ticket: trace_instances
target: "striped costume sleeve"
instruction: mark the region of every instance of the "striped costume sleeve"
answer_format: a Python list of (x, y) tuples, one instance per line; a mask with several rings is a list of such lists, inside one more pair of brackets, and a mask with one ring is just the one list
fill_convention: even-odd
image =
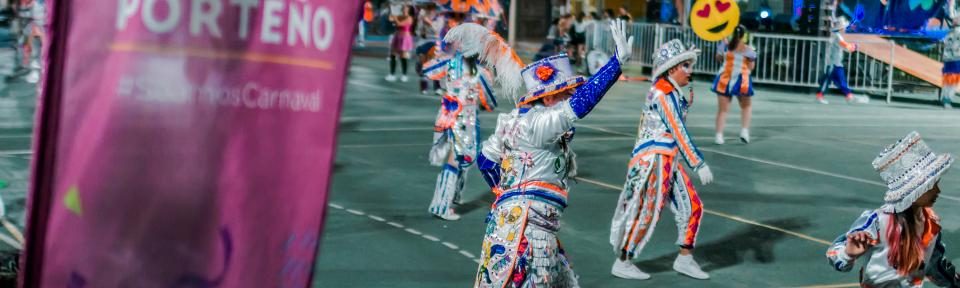
[(695, 170), (699, 169), (705, 163), (702, 154), (693, 142), (692, 138), (687, 130), (682, 117), (679, 102), (674, 93), (664, 93), (659, 90), (655, 93), (661, 94), (656, 96), (658, 99), (656, 109), (664, 123), (671, 133), (689, 167)]
[(861, 215), (853, 224), (847, 232), (838, 236), (832, 245), (828, 249), (826, 253), (828, 260), (836, 271), (846, 272), (850, 271), (854, 265), (855, 258), (846, 254), (847, 235), (855, 232), (864, 231), (868, 232), (872, 239), (878, 239), (879, 231), (879, 214), (875, 211), (864, 211)]
[(432, 80), (439, 80), (443, 79), (446, 75), (448, 66), (450, 59), (449, 57), (437, 57), (426, 62), (423, 66), (423, 74), (428, 78)]

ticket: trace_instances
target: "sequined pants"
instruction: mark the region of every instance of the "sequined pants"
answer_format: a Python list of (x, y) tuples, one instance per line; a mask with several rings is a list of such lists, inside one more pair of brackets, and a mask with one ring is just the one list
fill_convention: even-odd
[(610, 243), (617, 254), (624, 253), (631, 259), (639, 255), (653, 233), (664, 205), (668, 202), (675, 216), (675, 221), (678, 228), (678, 236), (676, 244), (682, 247), (691, 249), (694, 247), (702, 215), (702, 203), (687, 173), (677, 165), (673, 156), (658, 154), (650, 154), (633, 163), (628, 171), (625, 184), (619, 199), (611, 225)]

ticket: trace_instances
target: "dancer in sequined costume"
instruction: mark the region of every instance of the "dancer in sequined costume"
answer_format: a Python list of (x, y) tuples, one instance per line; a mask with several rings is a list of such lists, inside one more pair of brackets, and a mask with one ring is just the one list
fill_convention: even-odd
[(441, 104), (434, 127), (433, 143), (429, 156), (432, 165), (443, 167), (438, 177), (432, 200), (428, 210), (434, 215), (445, 220), (456, 220), (460, 218), (452, 206), (458, 204), (466, 179), (466, 173), (475, 161), (479, 147), (479, 131), (478, 110), (493, 111), (496, 101), (489, 84), (490, 74), (486, 69), (477, 65), (476, 57), (464, 57), (458, 52), (452, 56), (439, 58), (431, 61), (428, 74), (434, 79), (442, 79), (447, 89), (441, 97)]
[(679, 40), (675, 39), (662, 45), (654, 56), (654, 84), (646, 98), (646, 105), (641, 117), (639, 132), (628, 167), (625, 185), (619, 198), (611, 225), (610, 243), (618, 256), (610, 272), (615, 276), (630, 279), (647, 279), (651, 276), (643, 272), (630, 261), (639, 255), (653, 233), (664, 205), (668, 205), (674, 213), (679, 233), (677, 243), (681, 251), (672, 266), (676, 271), (698, 279), (708, 279), (709, 275), (701, 270), (692, 257), (692, 253), (702, 215), (702, 203), (686, 171), (679, 164), (678, 157), (682, 156), (689, 167), (697, 172), (704, 185), (712, 181), (712, 174), (686, 128), (685, 117), (690, 104), (681, 89), (689, 83), (693, 65), (700, 51), (696, 49), (687, 49)]
[(445, 40), (476, 48), (463, 51), (479, 51), (482, 60), (496, 66), (498, 84), (513, 92), (521, 75), (528, 92), (517, 100), (517, 108), (509, 113), (500, 114), (495, 132), (485, 142), (477, 163), (497, 198), (486, 220), (486, 227), (481, 254), (481, 263), (476, 276), (475, 287), (580, 287), (557, 237), (561, 217), (567, 204), (568, 179), (576, 174), (575, 155), (570, 146), (576, 121), (587, 116), (621, 74), (621, 65), (629, 56), (633, 39), (627, 40), (623, 21), (612, 25), (613, 37), (617, 45), (617, 54), (589, 80), (574, 74), (567, 55), (552, 56), (533, 63), (520, 70), (520, 61), (497, 35), (463, 25), (451, 31)]

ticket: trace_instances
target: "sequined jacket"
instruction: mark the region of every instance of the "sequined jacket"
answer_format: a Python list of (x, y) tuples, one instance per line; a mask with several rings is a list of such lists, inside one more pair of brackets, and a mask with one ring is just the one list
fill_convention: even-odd
[(673, 156), (679, 152), (685, 159), (689, 167), (696, 170), (705, 164), (702, 154), (694, 143), (685, 126), (684, 119), (688, 108), (682, 90), (677, 89), (678, 85), (668, 78), (660, 78), (651, 89), (646, 98), (646, 105), (641, 117), (636, 143), (632, 152), (633, 157), (652, 153)]
[(441, 166), (447, 161), (448, 145), (452, 144), (456, 156), (464, 166), (472, 164), (478, 151), (479, 124), (477, 113), (480, 107), (486, 111), (493, 111), (497, 103), (487, 80), (491, 78), (490, 73), (482, 67), (477, 67), (477, 75), (464, 74), (464, 58), (458, 54), (451, 57), (443, 57), (435, 60), (434, 67), (429, 74), (433, 80), (443, 80), (447, 89), (440, 99), (440, 105), (434, 127), (434, 135), (429, 160), (432, 165)]
[(567, 179), (575, 174), (576, 166), (573, 152), (569, 144), (572, 139), (574, 123), (588, 114), (620, 76), (621, 68), (617, 58), (613, 58), (584, 84), (578, 87), (570, 99), (549, 107), (538, 104), (529, 108), (518, 108), (507, 114), (500, 114), (495, 132), (483, 143), (482, 152), (478, 160), (478, 165), (489, 185), (496, 191), (504, 191), (529, 183), (540, 183), (563, 190), (567, 189)]
[(846, 254), (847, 235), (859, 231), (866, 231), (871, 238), (876, 240), (876, 244), (857, 258), (862, 258), (866, 262), (861, 271), (861, 284), (865, 287), (922, 287), (924, 278), (929, 279), (933, 284), (943, 287), (960, 287), (960, 281), (953, 266), (945, 256), (945, 246), (941, 241), (939, 220), (929, 207), (924, 212), (927, 219), (921, 244), (924, 250), (924, 259), (920, 269), (911, 272), (906, 275), (900, 275), (887, 259), (890, 249), (886, 232), (895, 215), (876, 210), (863, 212), (846, 233), (840, 235), (827, 251), (826, 255), (830, 263), (836, 270), (844, 272), (852, 270), (857, 259)]

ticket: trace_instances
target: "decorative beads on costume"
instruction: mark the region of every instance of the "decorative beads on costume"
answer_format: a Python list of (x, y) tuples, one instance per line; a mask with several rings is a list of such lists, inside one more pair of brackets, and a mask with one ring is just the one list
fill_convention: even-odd
[(931, 189), (942, 174), (951, 166), (953, 159), (950, 154), (937, 155), (932, 150), (921, 138), (918, 132), (914, 131), (903, 138), (885, 148), (872, 162), (873, 167), (878, 171), (882, 179), (886, 182), (888, 189), (884, 196), (885, 204), (881, 209), (885, 212), (900, 212), (908, 207), (927, 190)]
[(611, 57), (607, 64), (600, 69), (587, 83), (578, 88), (569, 101), (571, 107), (577, 116), (582, 119), (596, 106), (609, 89), (618, 79), (622, 72), (619, 62), (615, 57)]

